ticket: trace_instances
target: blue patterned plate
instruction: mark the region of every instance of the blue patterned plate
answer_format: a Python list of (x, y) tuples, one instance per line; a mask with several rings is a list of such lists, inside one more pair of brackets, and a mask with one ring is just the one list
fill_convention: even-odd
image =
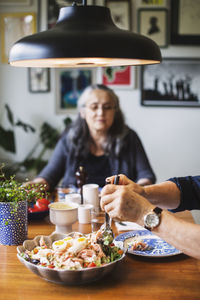
[[(115, 239), (115, 244), (119, 246), (122, 246), (126, 248), (128, 253), (140, 256), (153, 257), (164, 257), (177, 255), (182, 253), (178, 250), (160, 238), (149, 231), (147, 230), (134, 230), (136, 231), (131, 231), (118, 235)], [(138, 240), (143, 242), (147, 244), (148, 246), (146, 250), (133, 250), (131, 249), (131, 245), (127, 245), (130, 240), (131, 242), (131, 238), (134, 238), (134, 240)]]

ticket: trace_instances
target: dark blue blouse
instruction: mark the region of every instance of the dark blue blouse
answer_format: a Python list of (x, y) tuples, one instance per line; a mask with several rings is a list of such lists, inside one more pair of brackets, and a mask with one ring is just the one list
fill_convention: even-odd
[(176, 177), (168, 179), (168, 181), (171, 181), (175, 183), (179, 189), (181, 193), (181, 201), (179, 207), (171, 211), (174, 211), (172, 212), (180, 211), (198, 209), (200, 209), (200, 176), (187, 176), (185, 177)]
[(46, 179), (52, 189), (57, 185), (62, 178), (63, 178), (62, 186), (67, 186), (71, 184), (76, 185), (75, 173), (79, 166), (85, 166), (86, 170), (88, 173), (88, 179), (87, 183), (96, 183), (100, 186), (104, 186), (105, 178), (108, 176), (114, 175), (122, 173), (134, 181), (137, 181), (141, 178), (148, 178), (154, 183), (156, 179), (153, 171), (151, 167), (143, 146), (138, 136), (135, 131), (129, 129), (125, 137), (123, 137), (123, 148), (118, 156), (112, 155), (100, 157), (100, 158), (89, 155), (85, 158), (79, 160), (74, 156), (74, 151), (67, 135), (67, 133), (61, 137), (57, 144), (52, 156), (47, 165), (38, 176)]

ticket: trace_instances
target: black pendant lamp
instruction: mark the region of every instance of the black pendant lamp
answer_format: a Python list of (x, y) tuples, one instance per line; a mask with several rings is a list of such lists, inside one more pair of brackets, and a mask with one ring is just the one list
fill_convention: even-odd
[(77, 6), (76, 3), (70, 7), (64, 7), (60, 9), (59, 17), (55, 26), (51, 29), (25, 37), (16, 42), (11, 49), (10, 53), (9, 62), (12, 66), (27, 67), (43, 67), (64, 68), (109, 66), (155, 64), (160, 63), (162, 59), (160, 50), (157, 44), (147, 37), (125, 30), (120, 29), (113, 23), (109, 9), (101, 6), (87, 6), (87, 1), (83, 1), (83, 5)]

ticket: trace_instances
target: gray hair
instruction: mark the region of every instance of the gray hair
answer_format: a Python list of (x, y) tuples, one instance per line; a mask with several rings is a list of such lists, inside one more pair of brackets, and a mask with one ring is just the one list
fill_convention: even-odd
[(88, 86), (83, 92), (79, 98), (77, 104), (78, 110), (80, 113), (80, 109), (85, 106), (89, 96), (91, 92), (98, 89), (107, 92), (114, 101), (115, 102), (115, 106), (118, 110), (119, 106), (119, 99), (117, 95), (115, 94), (113, 90), (106, 86), (101, 84), (93, 84), (95, 85)]

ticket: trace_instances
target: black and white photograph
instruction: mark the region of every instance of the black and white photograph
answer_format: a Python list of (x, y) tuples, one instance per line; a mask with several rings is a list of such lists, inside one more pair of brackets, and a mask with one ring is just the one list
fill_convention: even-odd
[(199, 84), (200, 80), (200, 59), (165, 59), (161, 64), (157, 65), (153, 65), (143, 66), (141, 74), (141, 104), (147, 106), (169, 106), (200, 107), (200, 88)]
[(168, 25), (167, 27), (168, 19), (168, 11), (165, 9), (139, 9), (138, 14), (138, 32), (143, 35), (148, 37), (153, 40), (161, 47), (167, 47), (168, 45)]
[(49, 69), (47, 68), (30, 68), (28, 69), (29, 87), (29, 91), (32, 93), (42, 93), (49, 92), (50, 90), (50, 78)]
[(124, 1), (116, 0), (105, 0), (105, 4), (111, 11), (111, 15), (115, 25), (121, 29), (127, 30), (131, 30), (131, 1), (129, 0), (122, 0)]

